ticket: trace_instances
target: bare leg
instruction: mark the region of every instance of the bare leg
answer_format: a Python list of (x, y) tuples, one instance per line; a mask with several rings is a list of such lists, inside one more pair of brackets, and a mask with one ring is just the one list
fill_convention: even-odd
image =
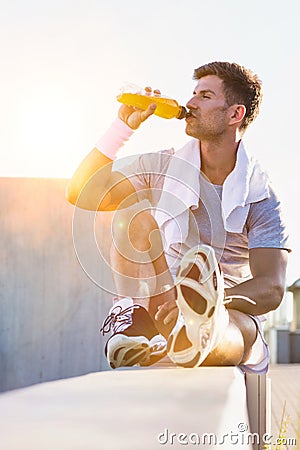
[(224, 337), (217, 347), (210, 353), (202, 365), (212, 366), (213, 365), (238, 365), (247, 360), (251, 352), (251, 348), (255, 341), (257, 334), (257, 329), (254, 321), (248, 315), (236, 310), (229, 310), (229, 324), (225, 333)]
[(152, 317), (154, 317), (158, 305), (174, 297), (174, 289), (165, 293), (161, 293), (162, 287), (168, 285), (173, 286), (173, 280), (168, 268), (163, 248), (160, 232), (156, 222), (152, 215), (146, 211), (139, 212), (128, 210), (118, 212), (113, 224), (113, 242), (111, 250), (111, 265), (117, 293), (122, 296), (129, 296), (133, 298), (134, 302), (140, 304), (148, 309)]

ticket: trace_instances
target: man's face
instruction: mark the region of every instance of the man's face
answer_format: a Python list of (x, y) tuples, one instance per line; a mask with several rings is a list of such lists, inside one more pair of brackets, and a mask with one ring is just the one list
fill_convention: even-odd
[(194, 91), (193, 96), (186, 104), (187, 108), (190, 110), (186, 120), (186, 133), (189, 135), (201, 140), (219, 138), (228, 128), (228, 122), (229, 118), (228, 109), (224, 93), (221, 79), (214, 75), (209, 75), (199, 79)]

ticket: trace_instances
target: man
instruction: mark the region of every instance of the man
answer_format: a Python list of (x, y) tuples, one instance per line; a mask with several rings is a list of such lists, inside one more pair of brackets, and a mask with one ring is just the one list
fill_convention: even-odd
[(81, 208), (96, 210), (116, 209), (116, 215), (112, 225), (113, 237), (111, 260), (118, 296), (102, 328), (103, 334), (112, 329), (113, 333), (107, 343), (106, 352), (109, 363), (113, 368), (125, 365), (150, 365), (167, 352), (171, 360), (179, 366), (190, 367), (202, 365), (237, 365), (252, 372), (264, 373), (268, 368), (269, 350), (263, 337), (261, 325), (264, 314), (278, 307), (283, 297), (288, 249), (287, 238), (279, 202), (270, 185), (266, 174), (244, 148), (242, 137), (247, 127), (257, 116), (262, 97), (261, 84), (256, 75), (239, 65), (225, 62), (213, 62), (200, 67), (193, 72), (196, 83), (192, 98), (187, 102), (186, 134), (193, 138), (181, 149), (142, 155), (133, 163), (117, 171), (112, 170), (112, 162), (118, 149), (143, 122), (155, 112), (155, 104), (143, 111), (123, 105), (119, 111), (119, 117), (78, 168), (68, 186), (67, 197), (70, 202)]

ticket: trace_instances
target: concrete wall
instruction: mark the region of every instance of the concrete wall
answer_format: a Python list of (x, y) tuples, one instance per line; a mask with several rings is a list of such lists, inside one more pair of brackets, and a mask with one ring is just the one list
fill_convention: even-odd
[[(85, 373), (109, 369), (103, 354), (103, 341), (100, 337), (99, 327), (110, 306), (112, 296), (103, 289), (112, 286), (111, 276), (108, 265), (100, 259), (98, 249), (108, 251), (109, 245), (107, 229), (110, 219), (107, 213), (95, 219), (95, 213), (80, 211), (73, 222), (74, 207), (66, 202), (64, 195), (66, 180), (56, 179), (42, 179), (0, 178), (0, 206), (1, 210), (0, 227), (1, 234), (0, 243), (1, 267), (0, 280), (0, 391), (26, 386), (44, 381), (80, 375)], [(92, 224), (96, 229), (97, 243), (91, 232)], [(74, 231), (76, 252), (73, 244), (72, 225)]]

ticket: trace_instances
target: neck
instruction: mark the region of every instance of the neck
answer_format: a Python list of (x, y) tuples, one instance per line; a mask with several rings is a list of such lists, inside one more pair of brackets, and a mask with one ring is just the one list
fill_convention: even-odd
[(236, 135), (235, 139), (229, 138), (211, 141), (204, 140), (199, 141), (201, 156), (201, 170), (209, 180), (211, 183), (215, 184), (222, 185), (229, 174), (235, 168), (237, 150), (240, 142), (240, 137)]

